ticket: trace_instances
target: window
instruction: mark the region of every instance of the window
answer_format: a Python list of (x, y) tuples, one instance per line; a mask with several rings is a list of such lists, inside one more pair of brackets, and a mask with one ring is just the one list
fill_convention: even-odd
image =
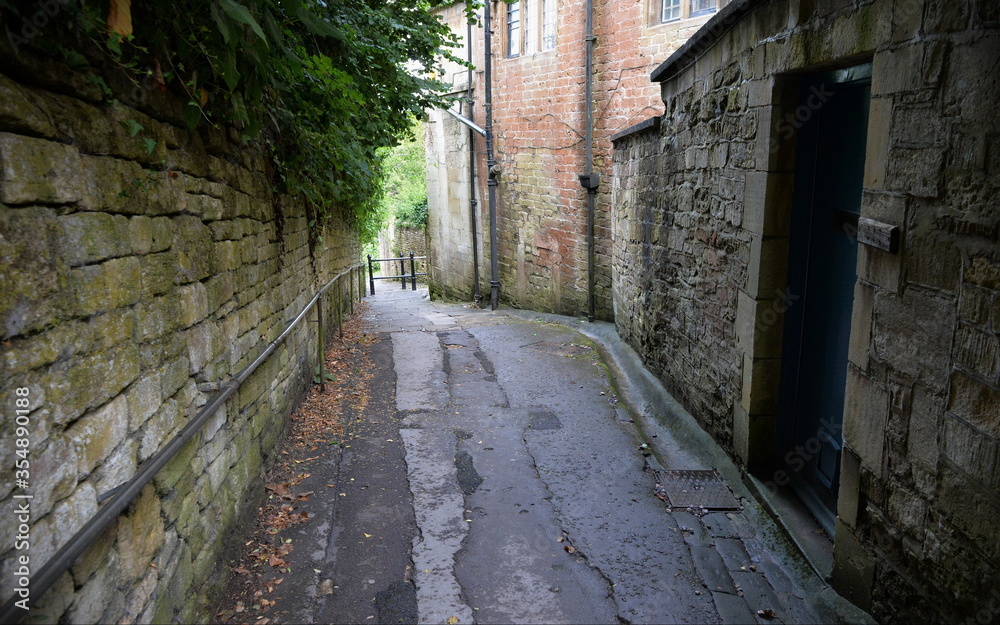
[(555, 9), (556, 0), (541, 0), (542, 10), (542, 51), (546, 51), (555, 49), (556, 29), (556, 7)]
[(507, 5), (507, 56), (512, 57), (537, 53), (555, 49), (557, 24), (556, 0), (520, 0)]
[(508, 56), (512, 57), (520, 55), (521, 51), (520, 9), (520, 1), (508, 5), (507, 12)]
[(681, 18), (681, 0), (662, 0), (662, 9), (661, 22), (668, 22), (678, 20)]
[(537, 24), (534, 19), (536, 12), (536, 6), (539, 0), (521, 0), (524, 6), (522, 18), (523, 40), (524, 44), (523, 48), (524, 52), (529, 54), (537, 49)]
[(665, 23), (712, 14), (728, 4), (731, 0), (658, 0), (660, 8), (659, 21)]

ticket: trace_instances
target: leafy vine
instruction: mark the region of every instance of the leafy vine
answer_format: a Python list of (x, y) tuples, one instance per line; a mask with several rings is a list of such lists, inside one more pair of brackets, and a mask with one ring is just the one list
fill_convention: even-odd
[(442, 84), (432, 78), (441, 58), (459, 61), (449, 51), (457, 45), (456, 37), (432, 11), (442, 0), (146, 0), (133, 4), (128, 0), (50, 0), (34, 1), (0, 0), (0, 14), (16, 23), (56, 7), (51, 25), (28, 43), (41, 50), (57, 49), (74, 68), (89, 68), (96, 85), (107, 91), (98, 68), (105, 63), (125, 69), (135, 84), (172, 92), (184, 101), (183, 118), (190, 130), (204, 124), (230, 124), (239, 130), (244, 141), (258, 143), (271, 153), (278, 190), (303, 195), (312, 210), (315, 232), (336, 209), (354, 225), (363, 240), (372, 240), (380, 229), (382, 212), (378, 210), (383, 176), (379, 149), (395, 145), (425, 108), (448, 104)]

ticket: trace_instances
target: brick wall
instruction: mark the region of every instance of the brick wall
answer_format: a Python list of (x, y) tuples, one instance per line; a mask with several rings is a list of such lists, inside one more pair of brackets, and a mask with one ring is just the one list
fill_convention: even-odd
[[(224, 129), (189, 134), (178, 116), (179, 106), (157, 93), (133, 93), (133, 105), (110, 106), (62, 67), (26, 57), (20, 65), (5, 51), (0, 84), (0, 270), (5, 287), (0, 299), (3, 341), (0, 351), (0, 406), (13, 407), (17, 388), (30, 389), (30, 566), (35, 572), (99, 509), (98, 497), (125, 482), (203, 406), (219, 384), (247, 365), (309, 300), (315, 289), (359, 256), (357, 239), (343, 223), (333, 222), (323, 237), (327, 249), (317, 257), (310, 248), (306, 211), (292, 199), (271, 194), (261, 153), (230, 142)], [(40, 601), (30, 622), (203, 622), (228, 571), (221, 564), (231, 531), (262, 494), (258, 478), (284, 429), (285, 419), (311, 379), (315, 356), (315, 324), (303, 324), (243, 386)], [(0, 576), (6, 600), (15, 582), (14, 522), (0, 528)], [(9, 468), (14, 464), (14, 423), (6, 417), (0, 440), (0, 463)], [(7, 468), (0, 479), (0, 506), (10, 518), (17, 489)], [(120, 122), (133, 119), (144, 127), (139, 137), (130, 137)], [(40, 86), (36, 78), (66, 76), (66, 81)], [(157, 141), (150, 155), (138, 142), (143, 136)]]
[[(495, 153), (503, 174), (499, 177), (498, 244), (502, 300), (514, 306), (574, 315), (587, 313), (587, 193), (577, 177), (585, 171), (584, 53), (585, 1), (559, 2), (555, 49), (509, 59), (506, 47), (506, 5), (494, 2), (493, 66)], [(662, 110), (658, 88), (648, 80), (650, 71), (709, 18), (702, 17), (662, 26), (649, 18), (646, 3), (610, 0), (595, 2), (594, 31), (597, 38), (594, 51), (594, 171), (602, 173), (603, 182), (596, 196), (595, 224), (596, 254), (596, 311), (599, 318), (611, 319), (610, 205), (611, 135)], [(456, 257), (449, 251), (471, 239), (468, 223), (468, 198), (457, 179), (468, 168), (462, 153), (464, 139), (448, 140), (453, 132), (466, 133), (457, 121), (431, 113), (440, 126), (428, 139), (429, 162), (440, 163), (429, 168), (429, 202), (432, 224), (437, 218), (442, 229), (430, 228), (431, 256), (440, 255), (439, 270), (432, 265), (432, 285), (464, 294), (471, 292), (471, 257), (463, 252)], [(482, 270), (484, 285), (488, 285), (488, 212), (484, 144), (477, 136), (479, 208), (479, 227), (483, 243)], [(474, 31), (476, 121), (483, 123), (482, 30)], [(456, 33), (465, 38), (465, 22), (454, 6), (441, 12)], [(455, 68), (445, 73), (464, 89), (465, 73)], [(456, 179), (446, 190), (444, 179)]]
[(785, 277), (794, 168), (787, 135), (799, 103), (789, 97), (797, 70), (874, 62), (861, 215), (900, 228), (898, 254), (860, 245), (851, 329), (838, 516), (834, 546), (834, 587), (884, 622), (995, 621), (1000, 615), (1000, 535), (994, 520), (1000, 512), (1000, 336), (996, 312), (1000, 299), (1000, 215), (993, 200), (1000, 189), (1000, 163), (992, 147), (1000, 135), (992, 105), (1000, 95), (1000, 79), (993, 69), (1000, 54), (1000, 4), (968, 0), (945, 6), (933, 1), (810, 2), (767, 0), (738, 3), (711, 25), (705, 41), (695, 42), (691, 55), (663, 65), (665, 114), (660, 127), (624, 136), (615, 144), (613, 193), (614, 289), (617, 324), (621, 333), (714, 436), (743, 464), (752, 466), (774, 454)]
[[(499, 247), (503, 299), (516, 306), (573, 315), (587, 312), (587, 193), (577, 177), (586, 171), (584, 147), (585, 102), (585, 1), (560, 2), (555, 50), (506, 58), (506, 23), (502, 4), (496, 18), (494, 115), (498, 161), (503, 171), (500, 184)], [(650, 23), (644, 3), (617, 1), (594, 2), (594, 33), (597, 39), (594, 49), (594, 170), (604, 177), (595, 201), (595, 275), (596, 315), (604, 319), (612, 318), (609, 201), (608, 183), (611, 175), (611, 136), (624, 128), (663, 111), (657, 87), (648, 81), (649, 71), (708, 19), (703, 18), (665, 25)]]

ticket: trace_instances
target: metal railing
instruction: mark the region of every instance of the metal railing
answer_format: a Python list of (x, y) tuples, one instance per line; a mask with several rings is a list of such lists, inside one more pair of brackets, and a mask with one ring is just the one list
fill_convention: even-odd
[[(425, 260), (427, 256), (417, 256), (411, 251), (408, 257), (404, 257), (380, 259), (373, 259), (371, 255), (367, 255), (370, 287), (370, 294), (375, 295), (375, 280), (388, 280), (401, 279), (402, 289), (406, 290), (406, 284), (408, 277), (412, 282), (412, 290), (416, 291), (416, 277), (428, 275), (426, 272), (417, 273), (415, 267), (415, 260)], [(374, 276), (373, 263), (392, 262), (399, 260), (400, 275), (382, 276)], [(410, 273), (406, 274), (405, 260), (410, 260)]]
[[(83, 552), (95, 541), (153, 478), (181, 449), (225, 402), (237, 391), (240, 386), (277, 348), (306, 316), (314, 304), (317, 310), (318, 330), (317, 353), (319, 361), (321, 389), (325, 378), (323, 357), (325, 342), (323, 324), (322, 297), (327, 290), (336, 285), (346, 276), (350, 277), (350, 310), (352, 314), (355, 293), (361, 300), (364, 296), (363, 263), (342, 271), (320, 288), (302, 310), (274, 340), (248, 365), (220, 386), (217, 393), (173, 439), (145, 462), (133, 478), (101, 496), (99, 501), (110, 500), (30, 578), (28, 606), (34, 605)], [(20, 600), (16, 595), (5, 602), (0, 610), (0, 623), (18, 622), (25, 614), (17, 604)], [(343, 313), (342, 287), (334, 290), (336, 310), (335, 317), (339, 332), (343, 336)]]

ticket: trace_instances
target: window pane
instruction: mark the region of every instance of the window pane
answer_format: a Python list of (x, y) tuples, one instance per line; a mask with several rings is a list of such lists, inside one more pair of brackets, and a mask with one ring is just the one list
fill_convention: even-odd
[(508, 5), (507, 15), (508, 33), (508, 56), (517, 56), (520, 54), (521, 44), (520, 18), (520, 1)]
[(708, 14), (716, 11), (718, 0), (691, 0), (690, 15), (692, 17)]
[(538, 32), (536, 20), (537, 12), (537, 0), (523, 0), (524, 4), (524, 11), (521, 17), (524, 42), (524, 53), (530, 54), (538, 50), (537, 42)]
[(555, 49), (556, 30), (556, 0), (542, 0), (542, 33), (543, 37), (542, 44), (542, 50), (551, 50)]
[(661, 22), (668, 22), (677, 20), (681, 18), (681, 0), (662, 0), (662, 5)]

